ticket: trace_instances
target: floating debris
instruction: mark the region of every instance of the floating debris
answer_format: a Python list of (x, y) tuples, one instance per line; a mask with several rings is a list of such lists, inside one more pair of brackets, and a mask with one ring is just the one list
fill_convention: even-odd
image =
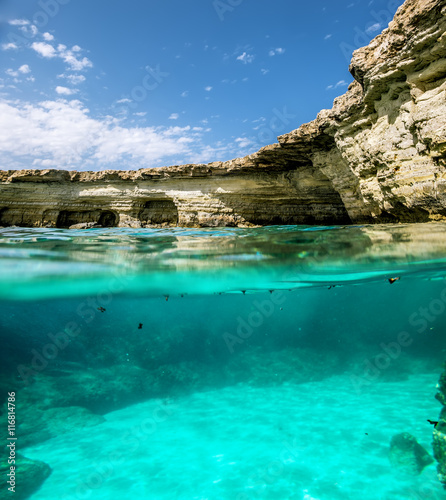
[(99, 307), (96, 309), (103, 313), (104, 312), (107, 310), (105, 308), (101, 306), (102, 307)]
[(138, 329), (142, 329), (143, 325), (144, 324), (140, 323), (139, 322)]
[(432, 421), (428, 419), (426, 420), (432, 425), (434, 425), (434, 427), (438, 427), (437, 426), (439, 422), (437, 421)]
[(389, 283), (392, 284), (401, 279), (400, 277), (394, 277), (396, 278), (392, 278), (388, 279)]

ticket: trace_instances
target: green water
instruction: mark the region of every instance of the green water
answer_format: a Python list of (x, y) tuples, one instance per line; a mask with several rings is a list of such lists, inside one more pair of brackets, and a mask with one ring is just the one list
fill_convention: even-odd
[[(441, 406), (435, 398), (436, 385), (446, 357), (444, 330), (446, 323), (446, 224), (418, 224), (414, 225), (327, 227), (278, 227), (247, 229), (119, 229), (69, 230), (4, 228), (0, 230), (0, 273), (1, 395), (16, 391), (17, 451), (30, 459), (43, 461), (52, 468), (48, 479), (38, 481), (28, 497), (32, 500), (119, 499), (127, 497), (155, 500), (179, 499), (222, 500), (446, 499), (433, 462), (417, 475), (411, 475), (388, 461), (389, 444), (393, 435), (409, 431), (432, 456), (432, 427), (426, 419), (437, 420)], [(2, 415), (4, 443), (7, 425), (4, 398)], [(28, 482), (24, 472), (16, 481)]]

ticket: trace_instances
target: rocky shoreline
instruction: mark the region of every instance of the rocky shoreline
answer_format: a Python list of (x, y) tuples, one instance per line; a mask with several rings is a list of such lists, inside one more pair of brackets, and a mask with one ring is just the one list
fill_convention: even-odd
[(264, 147), (255, 154), (225, 162), (122, 171), (81, 172), (57, 170), (0, 171), (0, 226), (69, 227), (80, 224), (114, 227), (149, 227), (163, 225), (194, 227), (240, 226), (283, 224), (336, 224), (386, 222), (423, 222), (446, 219), (446, 100), (446, 7), (442, 0), (407, 0), (399, 9), (390, 25), (367, 46), (354, 52), (350, 70), (355, 80), (344, 95), (336, 99), (331, 110), (322, 110), (314, 121), (278, 138), (278, 143)]

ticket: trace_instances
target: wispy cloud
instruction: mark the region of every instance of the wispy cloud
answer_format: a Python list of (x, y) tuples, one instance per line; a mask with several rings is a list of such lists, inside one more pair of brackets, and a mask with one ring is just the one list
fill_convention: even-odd
[(31, 71), (30, 67), (26, 64), (25, 64), (21, 66), (16, 70), (10, 69), (8, 69), (5, 71), (7, 75), (14, 77), (18, 77), (21, 73), (22, 75), (29, 74)]
[(341, 80), (334, 84), (330, 85), (326, 87), (326, 90), (337, 89), (341, 87), (349, 86), (348, 85), (348, 84), (345, 80)]
[(327, 34), (324, 38), (324, 40), (328, 40), (328, 39), (332, 38), (332, 34)]
[(12, 42), (8, 43), (5, 43), (1, 45), (1, 48), (3, 51), (12, 50), (18, 49), (18, 45)]
[(209, 92), (214, 88), (211, 86), (206, 86), (204, 89), (205, 91)]
[(36, 103), (0, 100), (0, 151), (4, 168), (50, 168), (89, 168), (96, 169), (113, 167), (117, 164), (122, 168), (135, 168), (157, 166), (162, 162), (175, 162), (177, 157), (194, 159), (212, 157), (212, 150), (201, 143), (203, 131), (194, 130), (190, 127), (124, 127), (118, 119), (108, 116), (104, 118), (92, 118), (89, 112), (79, 100), (55, 100)]
[(270, 71), (269, 69), (265, 69), (263, 68), (259, 71), (261, 71), (262, 75), (265, 75), (269, 73)]
[(177, 120), (179, 118), (179, 114), (177, 113), (172, 113), (169, 117), (170, 120)]
[(76, 89), (72, 89), (65, 87), (61, 86), (57, 86), (55, 89), (56, 93), (60, 95), (64, 95), (67, 96), (72, 95), (78, 92), (78, 90)]
[(276, 55), (279, 55), (284, 54), (285, 50), (284, 48), (277, 48), (275, 49), (271, 49), (268, 54), (272, 57)]
[(244, 64), (252, 63), (255, 57), (253, 54), (250, 54), (246, 52), (243, 52), (243, 53), (236, 58), (236, 59), (240, 61)]
[(86, 57), (81, 58), (76, 55), (82, 50), (77, 44), (70, 49), (68, 49), (64, 44), (58, 44), (57, 49), (52, 45), (45, 42), (32, 42), (31, 48), (40, 55), (45, 58), (53, 58), (57, 57), (62, 59), (66, 63), (67, 63), (70, 70), (79, 71), (93, 66), (92, 62)]
[(82, 83), (86, 81), (86, 77), (84, 75), (72, 74), (68, 74), (64, 73), (56, 76), (59, 78), (62, 78), (68, 80), (71, 84), (76, 85), (80, 83)]
[(189, 93), (189, 91), (184, 91), (181, 93), (181, 97), (188, 97)]
[(236, 138), (235, 141), (238, 145), (239, 147), (244, 148), (249, 146), (253, 143), (252, 142), (249, 138), (243, 137), (238, 137), (240, 138)]
[(30, 24), (30, 22), (28, 20), (24, 19), (14, 19), (9, 21), (8, 20), (8, 24), (12, 26), (25, 26)]
[(381, 30), (382, 25), (380, 23), (376, 23), (370, 26), (365, 30), (367, 34), (372, 35), (377, 32)]

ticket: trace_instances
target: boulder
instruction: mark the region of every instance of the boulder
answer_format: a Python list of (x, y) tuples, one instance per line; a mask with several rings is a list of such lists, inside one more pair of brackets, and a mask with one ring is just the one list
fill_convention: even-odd
[(389, 459), (392, 466), (404, 473), (410, 475), (419, 475), (425, 467), (431, 464), (434, 460), (425, 449), (424, 447), (419, 444), (414, 436), (406, 432), (404, 432), (393, 436), (390, 444)]

